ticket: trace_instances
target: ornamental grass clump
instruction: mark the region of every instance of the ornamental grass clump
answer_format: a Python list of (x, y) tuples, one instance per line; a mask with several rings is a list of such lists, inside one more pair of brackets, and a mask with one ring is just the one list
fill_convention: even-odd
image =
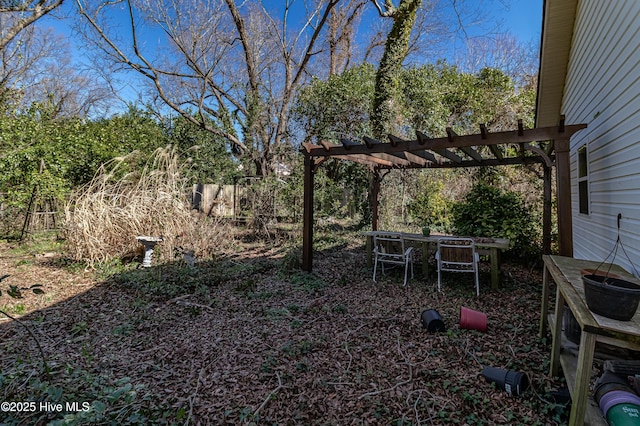
[(141, 170), (136, 170), (135, 152), (115, 159), (101, 166), (92, 181), (77, 191), (65, 206), (65, 225), (67, 245), (70, 257), (86, 262), (91, 266), (140, 250), (141, 246), (135, 236), (160, 236), (164, 239), (155, 249), (154, 260), (172, 260), (177, 248), (183, 244), (179, 236), (193, 234), (195, 223), (192, 217), (184, 175), (181, 171), (181, 165), (175, 148), (169, 146), (156, 150)]

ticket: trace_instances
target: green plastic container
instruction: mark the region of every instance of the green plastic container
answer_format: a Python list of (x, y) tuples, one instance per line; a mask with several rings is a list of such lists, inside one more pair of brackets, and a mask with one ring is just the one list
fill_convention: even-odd
[(640, 406), (635, 404), (627, 403), (623, 403), (612, 406), (607, 412), (606, 417), (610, 426), (640, 426)]

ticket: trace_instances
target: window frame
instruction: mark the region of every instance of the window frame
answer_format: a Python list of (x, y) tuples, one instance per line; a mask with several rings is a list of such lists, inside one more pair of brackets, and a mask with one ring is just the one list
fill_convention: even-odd
[(590, 200), (589, 179), (590, 175), (589, 158), (588, 145), (584, 144), (577, 149), (577, 171), (578, 193), (578, 210), (580, 214), (589, 215), (591, 211), (590, 206)]

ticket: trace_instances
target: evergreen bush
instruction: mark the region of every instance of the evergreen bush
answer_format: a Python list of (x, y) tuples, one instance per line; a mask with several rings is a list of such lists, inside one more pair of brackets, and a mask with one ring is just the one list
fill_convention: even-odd
[(511, 254), (524, 258), (540, 253), (541, 247), (541, 238), (539, 230), (539, 221), (535, 216), (532, 209), (528, 207), (519, 193), (499, 189), (482, 182), (477, 182), (472, 188), (464, 200), (453, 205), (453, 225), (457, 235), (500, 238), (506, 238), (510, 240)]

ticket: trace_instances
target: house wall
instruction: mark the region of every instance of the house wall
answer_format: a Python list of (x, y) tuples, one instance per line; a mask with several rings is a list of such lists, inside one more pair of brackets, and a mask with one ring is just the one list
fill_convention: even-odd
[[(562, 109), (568, 123), (587, 123), (589, 127), (575, 134), (571, 141), (571, 161), (574, 258), (602, 260), (610, 254), (617, 237), (617, 214), (622, 213), (621, 241), (631, 260), (619, 249), (615, 261), (633, 272), (632, 264), (640, 271), (640, 0), (581, 0), (578, 5)], [(579, 148), (586, 145), (589, 170), (589, 214), (579, 213), (577, 154)]]

